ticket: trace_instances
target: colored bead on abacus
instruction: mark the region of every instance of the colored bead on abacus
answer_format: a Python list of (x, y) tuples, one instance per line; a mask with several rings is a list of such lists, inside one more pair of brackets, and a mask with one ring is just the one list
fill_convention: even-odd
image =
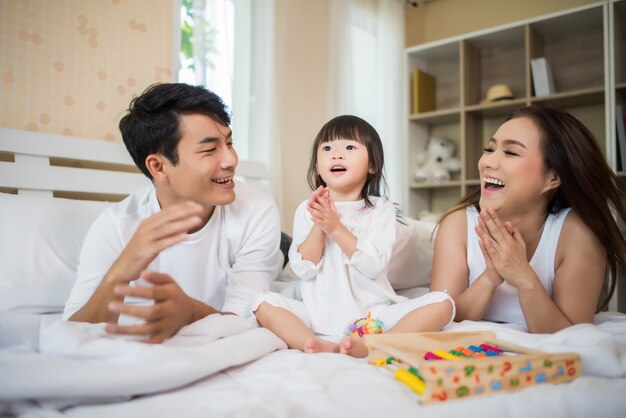
[(442, 350), (435, 350), (435, 352), (427, 352), (423, 355), (425, 360), (439, 360), (444, 359), (451, 360), (455, 360), (463, 358), (479, 358), (499, 356), (503, 354), (503, 350), (488, 344), (482, 344), (479, 346), (471, 345), (467, 348), (459, 346), (446, 352)]
[(487, 351), (491, 351), (501, 355), (503, 352), (502, 350), (496, 347), (492, 346), (484, 343), (479, 346)]
[(427, 352), (426, 354), (425, 352), (424, 359), (427, 360), (441, 360), (442, 358), (438, 356), (431, 352)]
[(479, 352), (477, 352), (468, 348), (462, 347), (464, 346), (460, 346), (456, 348), (456, 351), (460, 352), (463, 356), (468, 357), (475, 357), (479, 358), (481, 357), (485, 357), (485, 355)]
[(424, 381), (424, 379), (416, 368), (412, 367), (410, 367), (406, 370), (412, 374), (419, 378), (420, 380)]
[(435, 350), (434, 354), (444, 359), (449, 360), (458, 360), (461, 358), (448, 352), (446, 352), (442, 350)]
[(397, 369), (394, 374), (396, 379), (400, 381), (406, 385), (412, 390), (420, 395), (424, 393), (426, 387), (425, 383), (416, 376), (404, 369)]

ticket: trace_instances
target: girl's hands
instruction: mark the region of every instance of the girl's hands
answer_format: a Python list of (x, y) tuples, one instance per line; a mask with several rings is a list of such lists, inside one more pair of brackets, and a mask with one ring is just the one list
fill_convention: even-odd
[(480, 239), (479, 243), (486, 262), (486, 276), (495, 284), (500, 284), (503, 280), (518, 288), (528, 286), (535, 275), (527, 260), (526, 245), (519, 232), (510, 222), (502, 223), (493, 209), (489, 208), (481, 212), (476, 229)]
[(326, 235), (332, 236), (333, 232), (341, 225), (334, 203), (330, 197), (327, 187), (319, 186), (312, 194), (307, 206), (307, 210), (311, 214), (313, 222), (323, 230)]
[(307, 206), (307, 210), (311, 213), (311, 208), (312, 206), (316, 201), (319, 197), (329, 196), (328, 188), (326, 187), (320, 186), (315, 190), (313, 191), (310, 198)]

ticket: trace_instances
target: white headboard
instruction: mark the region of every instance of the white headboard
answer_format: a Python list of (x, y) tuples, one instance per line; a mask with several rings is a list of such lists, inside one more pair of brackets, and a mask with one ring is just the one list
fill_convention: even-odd
[[(99, 200), (118, 200), (149, 183), (148, 179), (136, 168), (124, 145), (120, 143), (4, 128), (0, 128), (0, 192), (24, 194), (46, 194), (51, 196)], [(237, 176), (248, 182), (256, 182), (269, 191), (270, 172), (264, 164), (252, 161), (240, 161), (237, 170)]]

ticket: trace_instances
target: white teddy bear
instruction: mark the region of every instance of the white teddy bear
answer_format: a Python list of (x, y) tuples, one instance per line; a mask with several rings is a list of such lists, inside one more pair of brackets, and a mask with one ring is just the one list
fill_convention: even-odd
[(452, 140), (445, 138), (430, 137), (427, 147), (427, 150), (420, 152), (418, 156), (418, 168), (415, 173), (415, 180), (418, 182), (429, 182), (427, 181), (441, 182), (449, 180), (451, 172), (458, 172), (461, 168), (461, 163), (459, 159), (453, 157), (456, 148), (455, 144)]

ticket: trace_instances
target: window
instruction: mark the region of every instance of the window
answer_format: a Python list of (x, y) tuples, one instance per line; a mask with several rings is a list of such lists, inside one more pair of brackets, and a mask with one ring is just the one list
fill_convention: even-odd
[(182, 0), (180, 9), (181, 37), (180, 65), (178, 78), (180, 82), (205, 86), (220, 96), (231, 110), (233, 101), (234, 55), (235, 5), (234, 0)]
[[(222, 97), (232, 114), (232, 125), (235, 147), (241, 159), (260, 161), (268, 166), (275, 178), (279, 172), (280, 153), (273, 144), (275, 133), (273, 128), (274, 110), (274, 0), (255, 1), (251, 0), (176, 0), (180, 9), (180, 22), (176, 22), (176, 36), (180, 36), (180, 51), (176, 51), (179, 64), (178, 81), (193, 84), (202, 84)], [(279, 185), (277, 181), (273, 186), (275, 199), (280, 200)]]

